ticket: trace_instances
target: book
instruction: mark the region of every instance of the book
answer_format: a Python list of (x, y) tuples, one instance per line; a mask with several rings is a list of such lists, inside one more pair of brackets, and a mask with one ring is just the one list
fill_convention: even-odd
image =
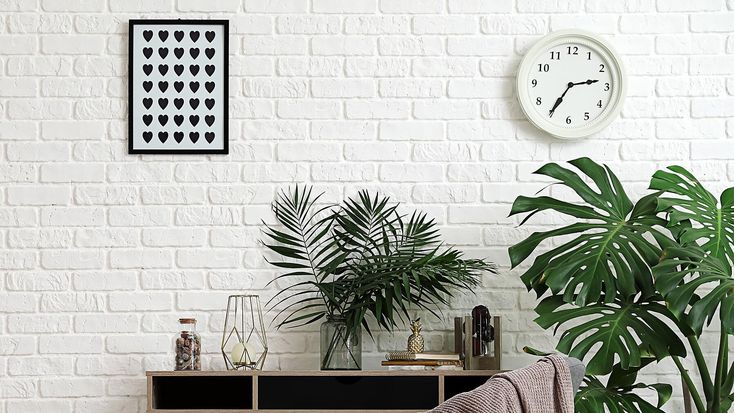
[(386, 354), (386, 360), (390, 361), (401, 360), (460, 360), (460, 355), (453, 353), (416, 353), (405, 351), (393, 351)]
[(464, 371), (463, 366), (453, 365), (451, 366), (386, 366), (387, 370), (390, 371), (441, 371), (445, 370), (456, 371)]
[(403, 366), (428, 367), (451, 366), (456, 366), (463, 367), (463, 362), (460, 360), (422, 360), (418, 361), (400, 360), (396, 360), (394, 361), (382, 361), (381, 365), (384, 367), (399, 366)]

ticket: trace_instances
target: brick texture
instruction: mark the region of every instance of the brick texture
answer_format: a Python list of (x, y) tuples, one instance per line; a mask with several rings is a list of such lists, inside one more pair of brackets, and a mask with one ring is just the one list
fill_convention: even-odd
[[(502, 275), (486, 278), (476, 295), (460, 294), (440, 321), (424, 316), (434, 350), (451, 350), (450, 319), (481, 302), (504, 317), (505, 368), (517, 367), (533, 360), (521, 354), (524, 345), (550, 349), (557, 340), (532, 324), (534, 297), (523, 290), (516, 271), (509, 271), (506, 248), (529, 233), (506, 215), (515, 196), (539, 191), (547, 182), (530, 174), (541, 164), (585, 155), (609, 163), (638, 194), (656, 168), (679, 162), (718, 188), (734, 178), (734, 34), (734, 2), (717, 0), (215, 0), (0, 0), (0, 381), (0, 412), (143, 411), (141, 379), (144, 369), (172, 368), (172, 342), (178, 316), (198, 317), (204, 341), (204, 368), (223, 368), (217, 346), (227, 294), (245, 290), (272, 297), (276, 286), (265, 287), (274, 274), (264, 261), (258, 244), (260, 220), (273, 220), (268, 206), (277, 190), (299, 182), (314, 182), (331, 200), (350, 195), (360, 188), (379, 190), (409, 205), (421, 207), (437, 220), (449, 242), (501, 264)], [(130, 156), (126, 154), (127, 21), (131, 18), (199, 18), (209, 16), (230, 19), (231, 152), (229, 156)], [(513, 90), (515, 70), (523, 52), (544, 33), (579, 26), (605, 34), (623, 55), (631, 82), (622, 117), (600, 134), (578, 142), (555, 141), (530, 126), (518, 109)], [(273, 345), (267, 368), (316, 368), (317, 332), (311, 328), (271, 334)], [(377, 333), (377, 342), (365, 341), (366, 367), (375, 367), (383, 352), (401, 344), (406, 333)], [(675, 369), (661, 365), (645, 382), (667, 380), (677, 391), (666, 411), (683, 411)], [(711, 354), (715, 340), (704, 340), (704, 352)]]

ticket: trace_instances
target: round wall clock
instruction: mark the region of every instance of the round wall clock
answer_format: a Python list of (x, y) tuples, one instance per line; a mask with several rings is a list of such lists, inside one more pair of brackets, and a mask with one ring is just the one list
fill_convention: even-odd
[(605, 41), (593, 34), (578, 30), (564, 30), (552, 33), (538, 41), (527, 53), (521, 62), (516, 81), (518, 98), (523, 111), (532, 124), (558, 138), (570, 139), (588, 136), (601, 130), (616, 118), (621, 109), (626, 89), (625, 77), (622, 63), (614, 49)]

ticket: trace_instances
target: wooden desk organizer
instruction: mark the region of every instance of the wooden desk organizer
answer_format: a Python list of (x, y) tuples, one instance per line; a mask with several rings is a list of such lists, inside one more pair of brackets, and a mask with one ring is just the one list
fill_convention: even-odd
[(494, 328), (493, 354), (485, 356), (472, 356), (472, 335), (472, 316), (466, 316), (464, 317), (457, 317), (454, 319), (455, 323), (455, 344), (454, 351), (462, 355), (465, 370), (501, 370), (501, 321), (499, 316), (492, 317), (492, 325)]

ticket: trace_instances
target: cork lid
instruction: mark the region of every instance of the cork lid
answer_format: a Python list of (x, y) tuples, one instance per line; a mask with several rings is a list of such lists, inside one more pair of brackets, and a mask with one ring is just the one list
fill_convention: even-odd
[(196, 319), (194, 318), (180, 318), (179, 321), (180, 324), (196, 324)]

